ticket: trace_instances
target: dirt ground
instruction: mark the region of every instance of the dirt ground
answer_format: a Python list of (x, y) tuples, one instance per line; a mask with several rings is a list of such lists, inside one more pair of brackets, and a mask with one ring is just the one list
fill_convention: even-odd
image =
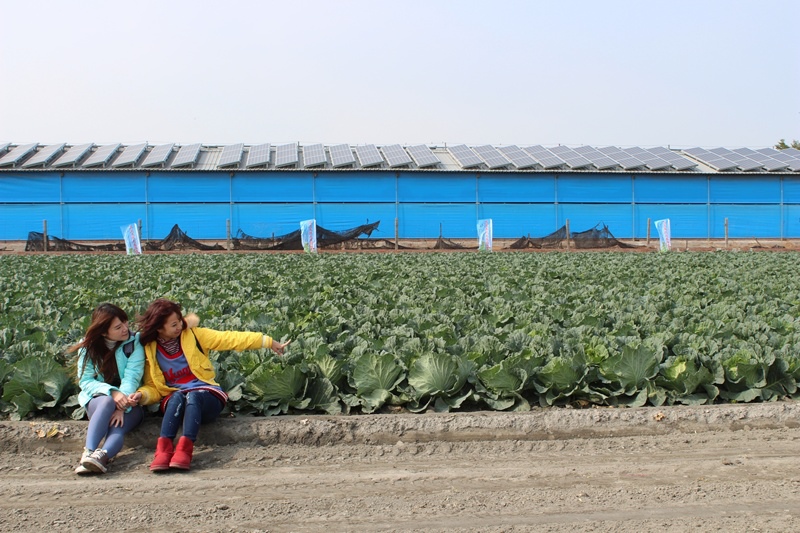
[(201, 430), (191, 471), (154, 474), (148, 470), (160, 419), (150, 417), (126, 440), (126, 446), (105, 475), (86, 477), (73, 474), (86, 431), (86, 421), (0, 422), (0, 523), (3, 531), (244, 531), (259, 532), (488, 531), (586, 532), (699, 531), (797, 531), (800, 514), (800, 403), (782, 402), (766, 404), (624, 409), (536, 409), (527, 413), (390, 414), (355, 416), (286, 416), (267, 418), (224, 418)]

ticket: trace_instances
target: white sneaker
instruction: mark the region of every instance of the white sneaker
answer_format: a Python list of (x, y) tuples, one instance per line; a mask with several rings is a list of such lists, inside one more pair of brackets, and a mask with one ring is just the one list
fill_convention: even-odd
[(94, 473), (94, 472), (90, 470), (83, 466), (82, 462), (91, 455), (92, 451), (84, 447), (81, 457), (80, 462), (74, 471), (78, 475), (86, 475)]
[(95, 473), (106, 473), (109, 460), (106, 450), (101, 449), (97, 449), (89, 455), (81, 460), (81, 465), (87, 469)]

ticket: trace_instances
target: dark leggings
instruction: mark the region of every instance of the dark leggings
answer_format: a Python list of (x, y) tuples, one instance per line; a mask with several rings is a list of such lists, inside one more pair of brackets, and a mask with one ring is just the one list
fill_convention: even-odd
[(94, 450), (100, 447), (101, 440), (106, 439), (102, 446), (107, 452), (109, 458), (114, 457), (122, 448), (125, 434), (135, 428), (143, 421), (143, 411), (141, 407), (137, 406), (124, 414), (123, 425), (119, 427), (110, 427), (110, 419), (116, 409), (116, 404), (111, 396), (101, 395), (91, 399), (86, 407), (89, 423), (85, 445), (87, 449)]
[(194, 442), (198, 434), (200, 425), (214, 421), (223, 409), (224, 403), (209, 391), (199, 390), (186, 393), (179, 391), (172, 393), (166, 404), (161, 429), (160, 436), (174, 439), (182, 425), (182, 434)]

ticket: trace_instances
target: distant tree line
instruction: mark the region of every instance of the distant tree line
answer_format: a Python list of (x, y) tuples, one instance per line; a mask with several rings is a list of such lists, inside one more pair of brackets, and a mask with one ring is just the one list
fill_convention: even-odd
[(782, 150), (786, 149), (791, 147), (792, 148), (800, 150), (800, 141), (796, 140), (792, 140), (790, 145), (786, 143), (785, 139), (781, 139), (774, 147), (775, 149)]

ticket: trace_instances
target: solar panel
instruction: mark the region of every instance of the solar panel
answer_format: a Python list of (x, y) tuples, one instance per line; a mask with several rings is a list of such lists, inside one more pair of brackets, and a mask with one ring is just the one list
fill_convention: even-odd
[(111, 164), (114, 168), (127, 165), (135, 165), (147, 147), (147, 143), (137, 145), (127, 146), (116, 160)]
[(742, 155), (760, 163), (764, 169), (770, 172), (778, 171), (787, 169), (790, 165), (788, 163), (779, 161), (767, 155), (748, 148), (742, 148), (733, 150), (733, 153)]
[(587, 159), (568, 147), (561, 145), (548, 149), (554, 154), (564, 160), (569, 167), (573, 169), (580, 169), (592, 166), (592, 162)]
[(483, 162), (470, 148), (463, 144), (452, 146), (447, 148), (448, 152), (453, 156), (458, 164), (463, 168), (470, 168), (480, 166)]
[(489, 145), (483, 145), (472, 148), (473, 150), (484, 163), (491, 169), (507, 167), (510, 165), (510, 161), (503, 156), (497, 149)]
[(0, 166), (14, 166), (38, 147), (38, 142), (25, 145), (20, 145), (12, 149), (0, 159)]
[(358, 156), (359, 164), (363, 167), (369, 167), (379, 165), (383, 163), (383, 159), (375, 146), (371, 144), (360, 146), (355, 147), (357, 158)]
[(217, 163), (218, 168), (224, 167), (238, 165), (242, 158), (244, 143), (237, 143), (239, 144), (229, 145), (224, 147)]
[(582, 146), (573, 150), (577, 153), (581, 155), (589, 161), (600, 170), (606, 170), (620, 168), (620, 165), (615, 160), (591, 146)]
[(331, 157), (332, 166), (336, 168), (355, 164), (356, 160), (349, 145), (347, 144), (333, 145), (329, 149)]
[(50, 145), (42, 148), (39, 152), (35, 154), (27, 161), (22, 166), (23, 168), (27, 168), (38, 165), (46, 165), (63, 151), (65, 143), (54, 145)]
[(162, 145), (155, 146), (146, 157), (141, 166), (144, 167), (151, 167), (159, 165), (164, 165), (173, 151), (174, 143), (171, 143)]
[(664, 147), (655, 147), (647, 150), (654, 155), (664, 160), (669, 162), (671, 166), (680, 171), (692, 169), (697, 167), (696, 162), (682, 156), (674, 151)]
[(298, 143), (289, 143), (291, 144), (281, 145), (276, 147), (276, 154), (275, 167), (284, 167), (294, 165), (299, 162), (298, 147)]
[(516, 145), (499, 147), (498, 150), (518, 169), (523, 169), (537, 166), (538, 164), (535, 160)]
[(418, 167), (423, 168), (437, 165), (441, 162), (436, 155), (432, 152), (428, 146), (424, 145), (416, 145), (407, 147), (407, 151)]
[(193, 166), (196, 162), (200, 152), (201, 144), (197, 143), (198, 144), (186, 145), (181, 147), (171, 165), (172, 168), (178, 168), (184, 166)]
[(82, 145), (72, 146), (61, 155), (52, 165), (54, 167), (62, 167), (70, 165), (76, 165), (79, 160), (88, 152), (89, 152), (94, 145), (93, 143), (88, 143)]
[(669, 162), (642, 148), (638, 147), (622, 148), (623, 153), (627, 154), (643, 162), (646, 167), (651, 170), (664, 170), (672, 168), (672, 166)]
[(800, 158), (792, 157), (789, 153), (785, 153), (784, 154), (785, 150), (781, 151), (775, 150), (776, 154), (775, 152), (771, 157), (776, 160), (788, 164), (788, 170), (795, 171), (800, 170)]
[(10, 145), (10, 143), (0, 143), (0, 156), (5, 153)]
[(303, 167), (313, 167), (326, 164), (327, 160), (323, 144), (314, 144), (314, 145), (303, 146)]
[(270, 150), (271, 146), (268, 142), (264, 144), (256, 145), (250, 147), (247, 160), (246, 167), (249, 168), (262, 165), (268, 165), (270, 160)]
[(82, 167), (86, 168), (100, 165), (104, 166), (118, 150), (121, 145), (122, 144), (118, 143), (116, 144), (103, 146), (98, 148), (94, 153), (90, 155), (88, 159), (83, 163)]
[(406, 152), (398, 143), (394, 145), (384, 146), (381, 149), (384, 157), (390, 168), (405, 166), (411, 164), (413, 161)]
[(731, 161), (726, 158), (702, 148), (691, 148), (683, 150), (683, 153), (689, 154), (695, 159), (700, 161), (713, 169), (721, 172), (724, 171), (731, 171), (736, 170), (738, 166), (735, 162)]
[(617, 147), (613, 146), (598, 148), (599, 152), (603, 153), (615, 161), (625, 170), (631, 170), (644, 167), (646, 166), (644, 162), (624, 152)]
[(544, 169), (551, 169), (566, 166), (566, 163), (560, 158), (545, 148), (539, 145), (524, 147), (523, 150), (536, 160)]

